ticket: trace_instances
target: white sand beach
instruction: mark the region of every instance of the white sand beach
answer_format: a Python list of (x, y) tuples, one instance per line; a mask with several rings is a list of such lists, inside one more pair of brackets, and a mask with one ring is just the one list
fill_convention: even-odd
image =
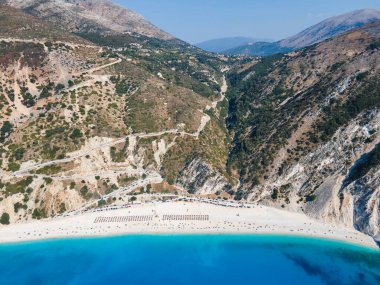
[(353, 229), (324, 224), (311, 219), (305, 215), (263, 206), (254, 206), (250, 208), (240, 208), (226, 207), (198, 202), (177, 202), (165, 202), (134, 205), (128, 208), (86, 213), (73, 216), (10, 225), (0, 227), (0, 243), (7, 243), (44, 239), (75, 237), (86, 237), (131, 234), (268, 234), (297, 235), (324, 238), (343, 241), (373, 248), (378, 248), (374, 240), (370, 237)]

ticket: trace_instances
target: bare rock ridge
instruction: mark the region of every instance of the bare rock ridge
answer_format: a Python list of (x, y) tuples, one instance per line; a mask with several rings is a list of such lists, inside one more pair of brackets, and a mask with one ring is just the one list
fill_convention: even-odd
[(278, 53), (292, 51), (318, 43), (358, 27), (380, 20), (380, 11), (372, 9), (362, 9), (338, 16), (332, 17), (306, 29), (298, 34), (282, 40), (272, 43), (262, 42), (245, 45), (225, 51), (229, 54), (246, 54), (263, 56)]
[(172, 36), (151, 24), (140, 15), (135, 12), (114, 4), (111, 1), (105, 0), (13, 0), (2, 0), (4, 4), (21, 9), (42, 19), (54, 22), (74, 33), (101, 33), (105, 34), (114, 33), (135, 33), (150, 37), (166, 40), (174, 39)]
[(208, 164), (199, 158), (195, 158), (188, 164), (185, 167), (181, 172), (176, 182), (177, 184), (185, 189), (190, 193), (195, 194), (199, 194), (204, 195), (218, 193), (229, 192), (232, 188), (230, 184), (225, 177), (215, 170)]
[(9, 41), (12, 39), (18, 39), (25, 42), (29, 41), (30, 43), (47, 40), (47, 41), (64, 42), (76, 44), (91, 45), (91, 43), (81, 37), (77, 36), (74, 34), (64, 30), (57, 25), (50, 23), (47, 26), (47, 22), (39, 19), (20, 10), (9, 6), (0, 6), (0, 22), (2, 25), (1, 35), (3, 41)]
[(296, 35), (280, 41), (279, 46), (296, 49), (312, 45), (323, 41), (330, 38), (338, 35), (355, 28), (380, 20), (380, 11), (372, 9), (362, 9), (338, 16), (327, 19), (307, 29)]

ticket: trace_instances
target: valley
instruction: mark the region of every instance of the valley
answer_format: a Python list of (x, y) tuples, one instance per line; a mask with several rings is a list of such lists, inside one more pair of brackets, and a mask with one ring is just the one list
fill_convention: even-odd
[[(193, 46), (161, 30), (134, 12), (108, 1), (60, 0), (37, 1), (2, 0), (0, 9), (0, 70), (0, 214), (3, 220), (0, 230), (12, 232), (12, 238), (29, 240), (30, 228), (37, 221), (44, 229), (34, 233), (34, 239), (52, 225), (59, 233), (47, 235), (53, 237), (89, 235), (95, 219), (103, 213), (118, 217), (138, 216), (159, 210), (162, 215), (181, 215), (188, 210), (194, 215), (212, 216), (214, 210), (231, 223), (228, 232), (239, 227), (241, 232), (258, 233), (289, 233), (300, 230), (307, 224), (307, 235), (332, 238), (337, 231), (339, 239), (374, 245), (372, 239), (380, 241), (380, 96), (380, 24), (377, 10), (362, 10), (326, 20), (293, 37), (274, 43), (255, 43), (249, 48), (258, 48), (262, 53), (212, 53)], [(165, 224), (165, 220), (155, 217), (156, 227), (149, 232), (180, 232), (192, 225)], [(101, 228), (96, 234), (139, 233), (146, 224), (137, 224), (131, 228)], [(214, 215), (211, 225), (203, 225), (194, 232), (204, 232), (212, 227), (214, 232), (223, 232), (223, 221)], [(240, 214), (251, 220), (264, 219), (259, 229), (236, 219)], [(85, 229), (71, 235), (70, 221), (79, 221)], [(60, 222), (65, 223), (65, 230), (57, 230)], [(313, 232), (313, 223), (323, 230)], [(267, 214), (268, 224), (262, 211)]]

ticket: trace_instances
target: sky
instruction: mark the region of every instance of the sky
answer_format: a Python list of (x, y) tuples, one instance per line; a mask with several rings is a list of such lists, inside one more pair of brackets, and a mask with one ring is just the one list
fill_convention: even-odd
[(234, 36), (243, 36), (279, 40), (297, 33), (310, 26), (330, 17), (359, 9), (370, 8), (380, 9), (380, 0), (113, 0), (117, 3), (139, 13), (155, 25), (177, 37), (190, 43), (196, 43), (211, 39)]

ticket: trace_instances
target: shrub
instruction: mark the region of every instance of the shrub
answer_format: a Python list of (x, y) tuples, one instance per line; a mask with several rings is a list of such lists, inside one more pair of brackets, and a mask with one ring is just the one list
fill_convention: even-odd
[(312, 194), (310, 194), (306, 196), (306, 202), (311, 202), (315, 200), (316, 200), (317, 196), (316, 198), (316, 195)]
[(29, 194), (30, 194), (35, 190), (33, 188), (29, 187), (26, 189), (26, 193)]
[(106, 188), (105, 194), (107, 195), (113, 192), (114, 190), (111, 188), (107, 189)]
[(24, 148), (20, 148), (16, 150), (14, 156), (16, 160), (21, 160), (23, 158), (25, 151), (25, 149)]
[(61, 203), (59, 207), (60, 208), (59, 211), (60, 214), (64, 213), (66, 210), (66, 208), (65, 203)]
[(8, 170), (11, 171), (18, 171), (20, 169), (20, 165), (16, 163), (12, 162), (11, 161), (8, 165)]
[(47, 166), (39, 169), (35, 172), (38, 174), (53, 175), (58, 173), (62, 170), (60, 166), (56, 165), (49, 165), (51, 166)]
[(43, 218), (46, 218), (46, 213), (44, 209), (36, 209), (38, 208), (34, 209), (33, 213), (32, 214), (32, 218), (35, 219), (39, 220)]
[(27, 205), (24, 205), (19, 202), (18, 202), (14, 204), (14, 212), (17, 213), (19, 213), (17, 212), (21, 209), (25, 209), (25, 210), (27, 209)]
[(74, 129), (71, 135), (70, 136), (71, 139), (74, 139), (83, 137), (83, 133), (78, 129)]
[(175, 183), (175, 179), (172, 177), (167, 177), (167, 179), (166, 179), (169, 185), (174, 185)]
[(44, 177), (46, 178), (43, 178), (47, 185), (51, 184), (53, 181), (53, 179), (49, 177)]
[(29, 177), (27, 178), (22, 180), (18, 182), (13, 184), (9, 183), (6, 184), (6, 194), (11, 194), (11, 195), (19, 193), (24, 193), (27, 188), (33, 181), (33, 177)]
[(274, 189), (272, 192), (271, 197), (274, 201), (275, 200), (278, 198), (278, 189)]
[(88, 192), (89, 191), (87, 186), (83, 186), (80, 190), (81, 195), (84, 197), (85, 197)]
[(9, 225), (10, 223), (10, 217), (8, 213), (3, 213), (1, 217), (0, 218), (0, 223), (4, 225)]
[(56, 92), (59, 92), (65, 88), (65, 85), (64, 85), (60, 83), (58, 84), (57, 84), (55, 88)]
[(0, 142), (4, 142), (5, 139), (10, 136), (10, 135), (13, 130), (13, 126), (9, 121), (5, 121), (3, 124), (3, 125), (0, 130)]
[(54, 129), (50, 129), (46, 130), (45, 135), (46, 138), (48, 138), (57, 134), (60, 134), (64, 132), (65, 130), (65, 128), (63, 127), (58, 127)]
[(91, 194), (93, 193), (89, 192), (88, 186), (84, 185), (86, 186), (84, 186), (80, 189), (80, 193), (83, 198), (87, 200), (91, 199), (93, 195)]

